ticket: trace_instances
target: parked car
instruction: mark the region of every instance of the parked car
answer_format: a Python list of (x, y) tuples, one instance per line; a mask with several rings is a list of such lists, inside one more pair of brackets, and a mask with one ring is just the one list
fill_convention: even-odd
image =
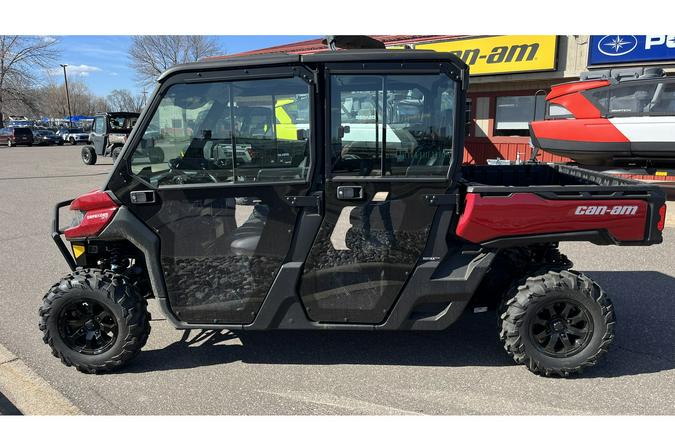
[(64, 142), (68, 142), (72, 145), (79, 143), (89, 143), (89, 133), (81, 128), (62, 128), (57, 131), (57, 135), (61, 137)]
[(10, 127), (6, 128), (0, 129), (0, 143), (11, 147), (18, 145), (32, 146), (34, 141), (33, 134), (30, 128), (26, 127)]
[(44, 130), (32, 129), (33, 134), (34, 144), (37, 145), (63, 145), (64, 141), (62, 138), (57, 135), (52, 131), (48, 130)]

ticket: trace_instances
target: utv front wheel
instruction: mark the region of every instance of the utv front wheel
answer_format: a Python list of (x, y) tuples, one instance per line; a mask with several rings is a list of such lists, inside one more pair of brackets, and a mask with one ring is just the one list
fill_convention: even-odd
[(81, 157), (84, 164), (88, 165), (92, 165), (96, 164), (97, 158), (97, 156), (94, 148), (90, 146), (84, 146), (81, 151)]
[(614, 337), (615, 316), (612, 303), (602, 289), (589, 278), (582, 274), (570, 271), (561, 271), (528, 278), (517, 290), (513, 297), (507, 297), (504, 306), (505, 312), (500, 316), (501, 324), (500, 337), (506, 350), (518, 364), (524, 364), (534, 373), (546, 376), (560, 376), (564, 377), (581, 372), (586, 367), (595, 365), (600, 357), (605, 354)]
[(150, 330), (149, 322), (150, 318), (145, 300), (126, 278), (109, 271), (102, 271), (94, 269), (80, 269), (62, 279), (59, 283), (55, 284), (44, 297), (39, 312), (40, 318), (39, 327), (43, 334), (43, 341), (51, 347), (53, 355), (59, 358), (67, 366), (75, 366), (79, 371), (87, 373), (96, 373), (108, 371), (118, 368), (134, 357), (146, 343)]

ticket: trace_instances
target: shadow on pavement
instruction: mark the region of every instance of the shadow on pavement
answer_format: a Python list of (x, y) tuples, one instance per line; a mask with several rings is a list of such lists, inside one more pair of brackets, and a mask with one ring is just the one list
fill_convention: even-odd
[[(492, 312), (484, 314), (467, 314), (447, 330), (442, 332), (374, 332), (306, 331), (239, 332), (194, 330), (184, 332), (181, 340), (163, 349), (144, 351), (121, 372), (145, 372), (181, 369), (240, 361), (248, 363), (320, 365), (333, 364), (438, 366), (458, 367), (469, 366), (506, 366), (515, 365), (503, 349), (497, 337), (496, 316)], [(616, 339), (609, 352), (596, 367), (586, 369), (583, 378), (612, 377), (658, 372), (675, 369), (675, 308), (675, 279), (660, 272), (638, 271), (620, 271), (616, 272), (588, 272), (607, 292), (614, 304), (617, 317)]]
[(13, 403), (11, 403), (0, 391), (0, 415), (22, 415), (21, 411), (15, 407)]

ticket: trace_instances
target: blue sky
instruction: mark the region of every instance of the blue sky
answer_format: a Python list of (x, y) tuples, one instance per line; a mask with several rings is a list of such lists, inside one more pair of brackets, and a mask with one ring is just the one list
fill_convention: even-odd
[[(114, 89), (128, 89), (135, 93), (140, 93), (142, 89), (136, 84), (134, 72), (131, 68), (127, 54), (132, 38), (128, 36), (55, 36), (59, 40), (58, 47), (61, 52), (60, 63), (68, 64), (68, 78), (81, 78), (96, 95), (103, 96), (108, 94)], [(268, 36), (215, 36), (220, 43), (222, 49), (230, 54), (315, 38), (319, 36)], [(57, 83), (62, 83), (62, 69), (58, 67), (49, 72)]]

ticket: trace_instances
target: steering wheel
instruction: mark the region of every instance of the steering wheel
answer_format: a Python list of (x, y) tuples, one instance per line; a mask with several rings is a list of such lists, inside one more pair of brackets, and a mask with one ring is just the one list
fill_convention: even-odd
[(213, 175), (204, 169), (200, 169), (188, 170), (196, 173), (191, 174), (187, 171), (179, 168), (177, 160), (169, 160), (169, 171), (166, 175), (166, 178), (170, 178), (173, 182), (178, 184), (197, 183), (206, 183), (211, 182), (216, 183), (220, 183), (218, 179)]

